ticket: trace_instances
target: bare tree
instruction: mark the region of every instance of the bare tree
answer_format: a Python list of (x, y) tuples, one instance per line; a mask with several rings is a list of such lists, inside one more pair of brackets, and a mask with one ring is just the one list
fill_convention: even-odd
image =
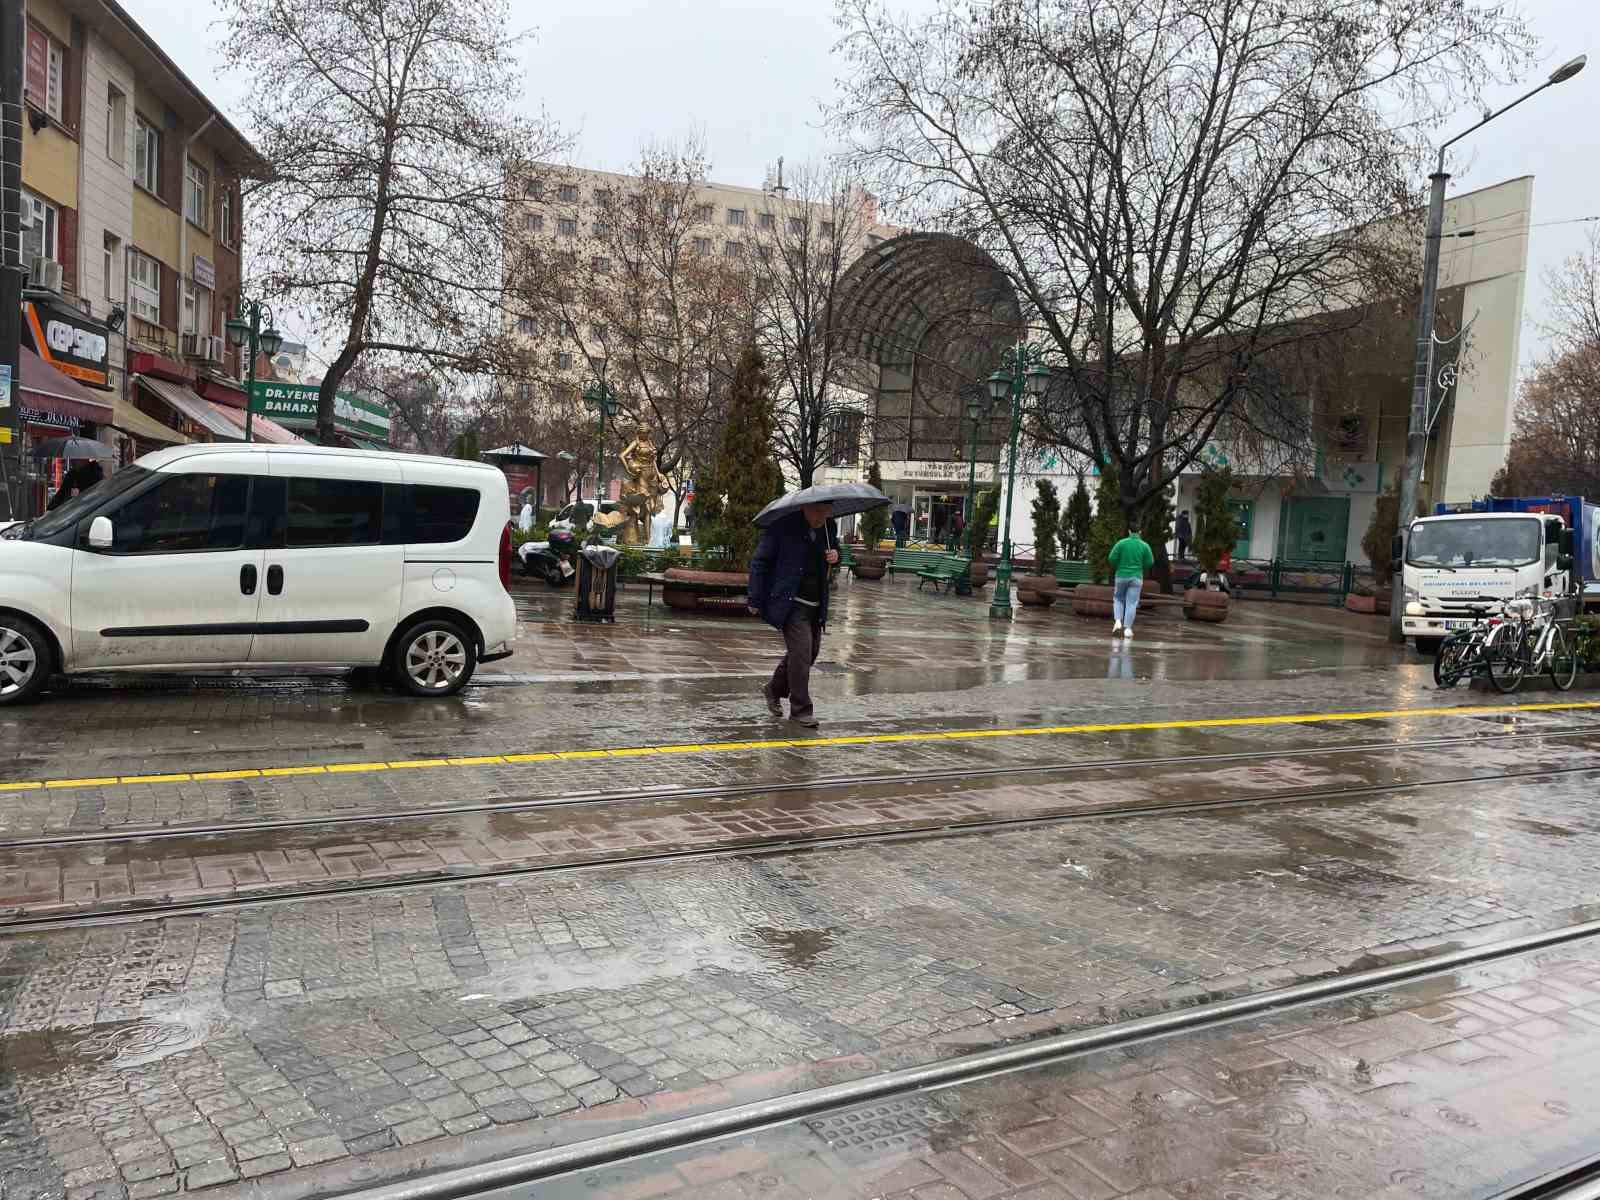
[(679, 508), (696, 469), (707, 464), (715, 448), (716, 415), (740, 345), (749, 340), (752, 320), (748, 302), (747, 255), (717, 254), (698, 192), (706, 177), (706, 157), (697, 140), (661, 145), (646, 148), (632, 174), (612, 176), (595, 193), (591, 220), (557, 239), (535, 238), (520, 244), (507, 291), (507, 305), (537, 340), (521, 365), (522, 374), (543, 392), (543, 402), (576, 415), (579, 378), (602, 379), (617, 396), (625, 424), (650, 435), (656, 446), (658, 467), (672, 485)]
[(519, 177), (558, 148), (558, 137), (548, 121), (517, 116), (520, 36), (509, 34), (510, 7), (498, 0), (222, 0), (224, 61), (252, 78), (247, 107), (252, 132), (271, 167), (271, 176), (251, 193), (254, 267), (261, 289), (339, 346), (321, 384), (318, 423), (323, 436), (332, 435), (334, 395), (363, 354), (387, 354), (394, 369), (410, 371), (436, 365), (471, 373), (499, 370), (504, 349), (498, 312), (506, 167)]
[(1456, 0), (996, 0), (980, 5), (946, 0), (926, 19), (899, 19), (876, 0), (839, 0), (846, 82), (834, 117), (853, 139), (853, 159), (911, 221), (970, 237), (1001, 260), (1018, 285), (1054, 380), (1029, 420), (1035, 436), (1116, 469), (1123, 512), (1130, 521), (1215, 439), (1223, 435), (1302, 454), (1312, 425), (1298, 349), (1361, 323), (1373, 305), (1413, 290), (1412, 237), (1393, 222), (1419, 195), (1413, 171), (1428, 129), (1484, 82), (1524, 62), (1530, 43), (1520, 22), (1501, 4)]
[(833, 426), (858, 429), (865, 406), (863, 395), (870, 385), (834, 327), (835, 302), (845, 271), (867, 246), (877, 203), (849, 174), (831, 166), (806, 166), (793, 173), (791, 182), (770, 193), (757, 215), (749, 277), (756, 339), (776, 386), (775, 449), (780, 462), (796, 475), (800, 487), (809, 487), (833, 451)]

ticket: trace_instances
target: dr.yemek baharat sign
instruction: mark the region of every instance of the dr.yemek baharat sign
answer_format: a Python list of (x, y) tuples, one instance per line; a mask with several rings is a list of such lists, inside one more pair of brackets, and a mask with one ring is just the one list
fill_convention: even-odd
[[(315, 429), (318, 409), (319, 388), (315, 385), (257, 380), (251, 399), (251, 410), (295, 431)], [(336, 393), (334, 409), (334, 426), (340, 432), (366, 439), (388, 443), (392, 422), (389, 408), (381, 402), (361, 395)]]

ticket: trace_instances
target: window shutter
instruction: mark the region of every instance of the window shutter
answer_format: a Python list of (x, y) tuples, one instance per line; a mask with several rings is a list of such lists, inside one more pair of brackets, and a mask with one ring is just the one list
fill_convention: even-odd
[(85, 43), (85, 30), (81, 18), (73, 17), (71, 21), (71, 43), (63, 57), (63, 72), (62, 121), (65, 126), (81, 139)]
[(177, 330), (179, 322), (178, 297), (178, 273), (163, 263), (161, 269), (160, 305), (161, 325), (164, 329)]
[(167, 109), (160, 137), (160, 163), (158, 185), (158, 194), (165, 203), (181, 212), (184, 181), (183, 148), (180, 127), (175, 115)]
[(58, 208), (57, 257), (63, 269), (63, 286), (65, 291), (76, 294), (78, 290), (78, 215), (75, 209), (62, 206)]

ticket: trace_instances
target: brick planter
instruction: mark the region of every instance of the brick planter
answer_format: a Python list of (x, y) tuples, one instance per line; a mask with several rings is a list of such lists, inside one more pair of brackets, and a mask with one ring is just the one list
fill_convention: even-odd
[(1189, 589), (1185, 591), (1183, 607), (1185, 616), (1189, 620), (1214, 623), (1220, 623), (1226, 620), (1229, 607), (1229, 597), (1227, 593), (1205, 589)]
[(887, 556), (869, 552), (854, 552), (851, 571), (857, 579), (880, 580), (886, 575), (888, 560)]
[(1053, 574), (1045, 576), (1025, 574), (1015, 577), (1014, 582), (1020, 603), (1025, 606), (1034, 607), (1049, 607), (1055, 602), (1059, 589), (1059, 581)]
[(1110, 619), (1113, 615), (1114, 590), (1111, 586), (1096, 584), (1079, 584), (1072, 590), (1072, 608), (1075, 615), (1093, 618)]

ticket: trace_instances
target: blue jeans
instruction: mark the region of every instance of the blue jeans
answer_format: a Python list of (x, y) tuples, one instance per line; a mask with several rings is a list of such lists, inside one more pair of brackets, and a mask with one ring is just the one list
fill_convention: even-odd
[(1117, 577), (1114, 583), (1114, 618), (1116, 623), (1129, 630), (1133, 628), (1136, 613), (1142, 588), (1142, 578), (1130, 577)]

